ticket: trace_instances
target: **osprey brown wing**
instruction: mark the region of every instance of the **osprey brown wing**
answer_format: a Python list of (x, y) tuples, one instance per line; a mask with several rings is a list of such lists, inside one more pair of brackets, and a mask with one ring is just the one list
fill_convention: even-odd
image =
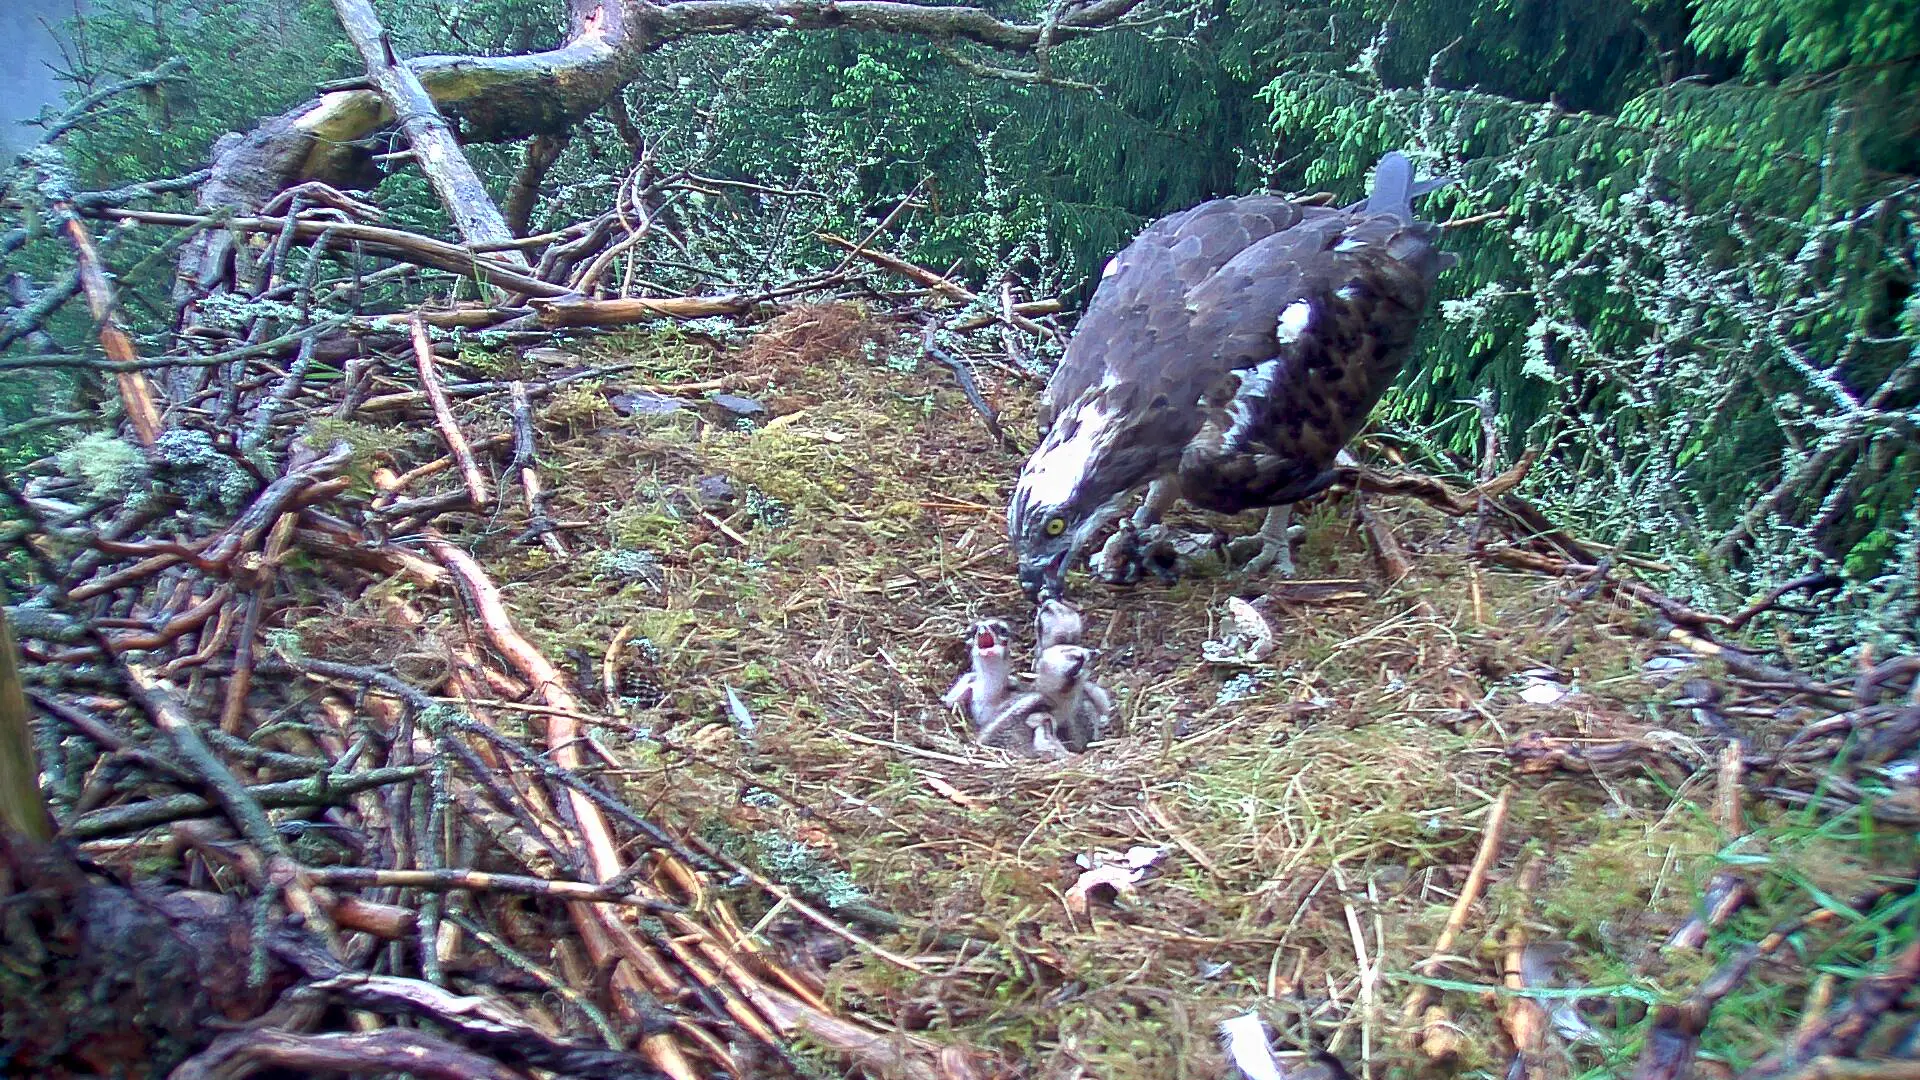
[(1158, 484), (1130, 521), (1134, 529), (1157, 520), (1170, 495), (1196, 506), (1223, 512), (1287, 505), (1324, 487), (1332, 458), (1357, 429), (1400, 369), (1437, 277), (1452, 259), (1436, 249), (1437, 228), (1414, 220), (1411, 199), (1447, 181), (1416, 181), (1406, 155), (1390, 152), (1378, 163), (1367, 199), (1346, 208), (1303, 207), (1283, 199), (1257, 196), (1216, 200), (1153, 223), (1111, 262), (1050, 384), (1041, 411), (1046, 434), (1025, 465), (1008, 508), (1009, 533), (1020, 553), (1022, 582), (1031, 594), (1059, 588), (1066, 567), (1141, 484)]
[(1170, 368), (1180, 368), (1205, 359), (1193, 353), (1196, 343), (1191, 338), (1189, 294), (1209, 280), (1223, 265), (1259, 240), (1291, 228), (1301, 220), (1304, 210), (1283, 199), (1267, 195), (1216, 200), (1154, 222), (1108, 264), (1104, 276), (1043, 398), (1040, 420), (1043, 428), (1066, 406), (1112, 373), (1140, 399), (1117, 402), (1123, 409), (1148, 403), (1161, 391), (1156, 376)]

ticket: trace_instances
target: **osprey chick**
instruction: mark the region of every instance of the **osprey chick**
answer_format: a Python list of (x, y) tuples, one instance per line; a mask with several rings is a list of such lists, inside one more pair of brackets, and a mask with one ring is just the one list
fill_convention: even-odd
[(970, 667), (942, 697), (943, 704), (966, 712), (977, 730), (989, 722), (1012, 691), (1012, 659), (1009, 651), (1012, 635), (1009, 626), (1000, 619), (985, 619), (972, 625), (968, 632)]
[(1249, 196), (1211, 201), (1152, 223), (1111, 262), (1043, 398), (1040, 421), (1047, 434), (1023, 468), (1008, 511), (1009, 536), (1019, 556), (1019, 579), (1030, 597), (1061, 594), (1067, 568), (1098, 531), (1118, 517), (1128, 494), (1147, 484), (1142, 504), (1104, 551), (1110, 576), (1124, 580), (1138, 574), (1137, 536), (1179, 499), (1221, 514), (1270, 508), (1250, 571), (1277, 565), (1289, 573), (1287, 526), (1292, 504), (1327, 487), (1335, 455), (1356, 432), (1402, 365), (1438, 274), (1455, 260), (1436, 249), (1437, 227), (1414, 220), (1411, 199), (1448, 181), (1415, 182), (1409, 159), (1396, 151), (1380, 160), (1368, 199), (1345, 209), (1302, 206), (1279, 197)]
[(1006, 701), (976, 735), (981, 744), (1024, 752), (1030, 747), (1036, 756), (1063, 757), (1084, 751), (1113, 711), (1113, 702), (1106, 691), (1091, 681), (1089, 669), (1094, 653), (1078, 645), (1054, 645), (1045, 649), (1036, 657), (1034, 679), (1029, 690)]

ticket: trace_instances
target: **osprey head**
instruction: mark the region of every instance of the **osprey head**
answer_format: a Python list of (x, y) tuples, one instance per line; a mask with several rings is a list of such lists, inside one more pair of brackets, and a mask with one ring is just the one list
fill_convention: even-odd
[(1075, 401), (1058, 418), (1022, 469), (1008, 511), (1008, 536), (1018, 558), (1018, 577), (1030, 600), (1064, 593), (1064, 576), (1074, 557), (1101, 527), (1111, 520), (1126, 489), (1103, 482), (1103, 459), (1122, 427), (1121, 418), (1103, 394), (1096, 391)]

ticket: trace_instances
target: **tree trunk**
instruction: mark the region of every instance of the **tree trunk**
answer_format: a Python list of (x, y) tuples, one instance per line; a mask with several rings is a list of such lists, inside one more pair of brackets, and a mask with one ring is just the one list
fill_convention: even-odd
[(43, 843), (51, 838), (51, 822), (41, 793), (28, 709), (18, 668), (17, 650), (6, 619), (0, 616), (0, 831)]
[[(427, 56), (401, 62), (465, 142), (503, 142), (532, 136), (562, 134), (603, 105), (637, 75), (646, 55), (668, 42), (703, 34), (804, 29), (841, 29), (909, 34), (941, 42), (970, 42), (1007, 52), (1031, 53), (1045, 41), (1055, 44), (1112, 26), (1144, 0), (1100, 0), (1059, 12), (1057, 26), (1008, 23), (982, 8), (932, 5), (894, 0), (690, 0), (662, 5), (643, 0), (570, 0), (567, 44), (549, 51), (515, 56)], [(312, 179), (347, 188), (369, 186), (378, 179), (365, 141), (395, 120), (381, 94), (369, 88), (332, 91), (245, 134), (231, 134), (216, 144), (211, 177), (199, 192), (203, 210), (253, 215), (287, 187)], [(224, 285), (230, 272), (233, 238), (211, 231), (189, 243), (181, 254), (181, 303)]]
[[(393, 51), (391, 39), (368, 0), (332, 0), (339, 19), (365, 63), (370, 77), (390, 109), (397, 114), (400, 126), (414, 152), (415, 159), (448, 212), (461, 239), (470, 245), (506, 243), (515, 236), (455, 139), (452, 130), (413, 70), (400, 62)], [(509, 249), (499, 255), (504, 261), (525, 268), (526, 261), (518, 251)]]

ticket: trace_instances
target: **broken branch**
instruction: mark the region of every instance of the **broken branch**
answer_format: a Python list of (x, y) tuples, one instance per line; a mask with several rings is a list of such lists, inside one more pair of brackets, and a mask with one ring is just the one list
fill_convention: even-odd
[(468, 444), (453, 415), (446, 395), (435, 370), (432, 346), (424, 321), (416, 316), (410, 323), (414, 353), (423, 391), (432, 408), (438, 426), (458, 466), (472, 504), (476, 508), (484, 508), (490, 502), (487, 485)]

